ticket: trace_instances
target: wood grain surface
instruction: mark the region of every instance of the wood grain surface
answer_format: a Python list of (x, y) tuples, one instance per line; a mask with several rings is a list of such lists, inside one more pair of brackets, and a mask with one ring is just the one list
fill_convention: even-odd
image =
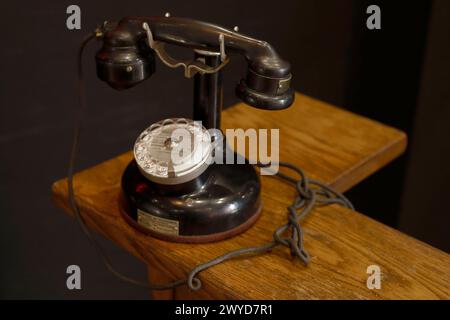
[[(450, 256), (443, 252), (377, 222), (361, 214), (338, 206), (316, 208), (303, 223), (306, 247), (313, 259), (308, 267), (291, 257), (288, 248), (280, 247), (265, 255), (233, 260), (204, 271), (200, 276), (204, 288), (195, 293), (186, 287), (154, 295), (160, 298), (286, 299), (429, 299), (450, 297)], [(345, 191), (402, 153), (406, 145), (406, 137), (402, 132), (297, 93), (295, 105), (287, 110), (276, 112), (257, 110), (240, 104), (225, 111), (223, 117), (223, 128), (280, 128), (280, 159), (300, 165), (310, 177), (327, 182), (341, 191)], [(257, 223), (245, 233), (228, 240), (200, 245), (172, 243), (159, 240), (143, 235), (129, 226), (119, 214), (118, 203), (121, 174), (133, 155), (127, 153), (81, 172), (75, 176), (75, 191), (84, 218), (88, 225), (101, 233), (149, 265), (149, 278), (154, 282), (184, 278), (195, 265), (234, 249), (262, 244), (271, 240), (273, 229), (286, 222), (286, 207), (291, 201), (295, 191), (290, 186), (274, 177), (262, 176), (263, 213)], [(68, 212), (67, 181), (63, 179), (53, 184), (53, 201)], [(366, 285), (368, 265), (379, 265), (382, 273), (381, 289), (369, 290)], [(375, 194), (373, 201), (378, 201)]]

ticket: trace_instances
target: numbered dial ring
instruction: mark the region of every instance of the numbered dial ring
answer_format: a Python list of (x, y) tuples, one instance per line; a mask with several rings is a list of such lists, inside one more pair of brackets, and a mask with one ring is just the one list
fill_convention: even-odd
[(212, 147), (211, 137), (209, 133), (200, 123), (189, 119), (181, 118), (170, 118), (155, 123), (141, 133), (137, 139), (134, 146), (134, 156), (140, 171), (147, 179), (156, 183), (173, 185), (187, 182), (197, 177), (206, 170), (211, 161)]

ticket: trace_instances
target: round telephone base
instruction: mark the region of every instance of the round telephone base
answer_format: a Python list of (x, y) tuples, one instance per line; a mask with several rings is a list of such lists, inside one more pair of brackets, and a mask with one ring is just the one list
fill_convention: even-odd
[(150, 181), (139, 172), (135, 161), (131, 161), (125, 171), (122, 178), (122, 197), (120, 205), (123, 216), (128, 223), (140, 231), (160, 239), (174, 242), (199, 243), (217, 241), (234, 236), (246, 230), (254, 224), (260, 215), (262, 205), (260, 195), (261, 186), (258, 174), (253, 166), (249, 164), (211, 164), (207, 170), (194, 180), (184, 184), (167, 187)]

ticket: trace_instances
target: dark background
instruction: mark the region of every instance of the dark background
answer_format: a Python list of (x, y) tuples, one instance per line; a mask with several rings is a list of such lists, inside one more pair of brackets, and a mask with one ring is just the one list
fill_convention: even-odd
[[(148, 298), (148, 291), (118, 281), (106, 271), (74, 220), (51, 205), (50, 190), (52, 182), (66, 175), (74, 115), (77, 107), (76, 86), (76, 53), (81, 39), (99, 23), (129, 15), (163, 15), (167, 10), (174, 16), (190, 17), (232, 27), (238, 24), (241, 32), (269, 41), (283, 57), (293, 64), (294, 87), (299, 91), (404, 130), (409, 136), (409, 147), (406, 154), (350, 191), (348, 195), (359, 211), (446, 251), (450, 251), (449, 185), (450, 173), (450, 125), (450, 2), (444, 0), (426, 1), (367, 1), (363, 0), (329, 1), (298, 0), (258, 1), (76, 1), (2, 1), (0, 7), (3, 17), (1, 21), (2, 41), (0, 72), (2, 79), (0, 89), (0, 189), (1, 237), (0, 298)], [(158, 63), (157, 73), (143, 84), (123, 92), (114, 91), (96, 79), (93, 59), (98, 43), (88, 47), (85, 61), (89, 116), (84, 126), (78, 168), (85, 168), (129, 150), (137, 134), (151, 123), (168, 116), (191, 116), (192, 82)], [(118, 270), (142, 280), (146, 280), (146, 266), (105, 240), (100, 239)], [(235, 58), (225, 70), (225, 107), (235, 103), (234, 86), (246, 70), (244, 61)], [(82, 12), (82, 31), (68, 31), (65, 25), (66, 7), (71, 4), (80, 5)], [(66, 290), (66, 266), (78, 264), (82, 270), (82, 291)], [(382, 30), (366, 29), (366, 7), (378, 3), (382, 12)]]

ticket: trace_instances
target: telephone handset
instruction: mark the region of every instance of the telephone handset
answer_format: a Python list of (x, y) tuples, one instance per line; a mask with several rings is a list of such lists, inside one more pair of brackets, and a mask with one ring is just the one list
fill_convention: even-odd
[[(107, 21), (103, 26), (103, 46), (96, 56), (98, 76), (114, 88), (123, 89), (133, 86), (150, 77), (155, 71), (155, 50), (163, 61), (173, 65), (177, 63), (163, 49), (161, 45), (153, 45), (152, 49), (147, 43), (170, 44), (195, 49), (199, 52), (212, 52), (220, 54), (222, 65), (228, 55), (242, 55), (248, 63), (248, 70), (246, 78), (241, 80), (236, 89), (237, 95), (246, 103), (255, 107), (269, 109), (281, 109), (289, 107), (294, 99), (294, 92), (290, 85), (291, 75), (289, 63), (279, 57), (271, 45), (266, 42), (255, 39), (213, 24), (185, 18), (167, 17), (127, 17), (116, 23)], [(179, 62), (178, 66), (183, 66), (188, 70), (190, 66), (198, 66), (200, 71), (202, 67), (196, 59), (191, 62)], [(192, 72), (185, 72), (188, 77), (193, 76)], [(209, 66), (203, 64), (203, 69), (207, 70)]]
[[(155, 57), (171, 68), (184, 68), (184, 76), (194, 78), (194, 94), (193, 119), (202, 121), (200, 127), (191, 119), (166, 119), (153, 124), (140, 134), (134, 145), (134, 159), (126, 169), (122, 178), (123, 201), (121, 206), (125, 219), (134, 227), (153, 236), (172, 241), (191, 242), (215, 241), (232, 236), (247, 229), (256, 221), (261, 210), (260, 179), (254, 167), (248, 161), (243, 164), (224, 164), (210, 161), (213, 154), (225, 157), (225, 148), (220, 149), (214, 148), (216, 142), (207, 129), (220, 129), (220, 117), (222, 105), (222, 69), (233, 55), (240, 55), (246, 59), (248, 66), (246, 77), (237, 84), (236, 93), (245, 103), (258, 108), (274, 110), (288, 108), (294, 101), (294, 92), (290, 85), (291, 79), (290, 64), (279, 57), (270, 44), (212, 24), (185, 18), (165, 17), (127, 17), (118, 22), (105, 22), (97, 33), (103, 44), (96, 56), (97, 76), (117, 90), (127, 89), (149, 78), (155, 71)], [(173, 132), (184, 127), (192, 139), (193, 151), (188, 152), (175, 163), (170, 153), (180, 144), (180, 139), (173, 139)], [(193, 61), (180, 61), (170, 56), (165, 49), (166, 43), (193, 49), (194, 55)]]

